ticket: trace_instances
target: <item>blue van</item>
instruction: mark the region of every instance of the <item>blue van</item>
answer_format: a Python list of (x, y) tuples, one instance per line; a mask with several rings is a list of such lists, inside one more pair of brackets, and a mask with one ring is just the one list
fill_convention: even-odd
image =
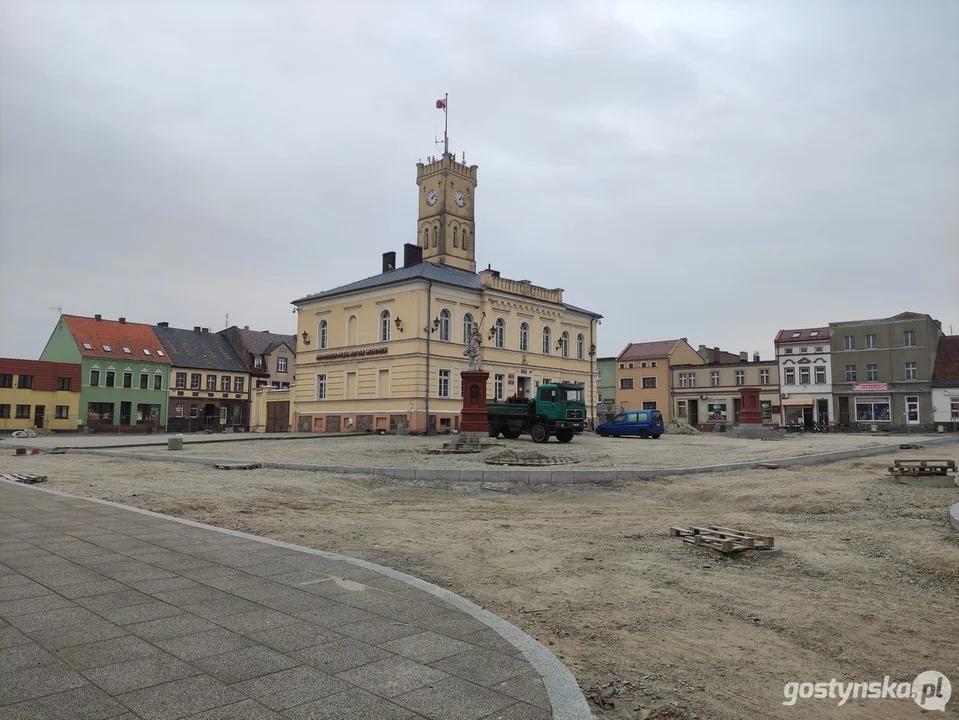
[(658, 410), (629, 410), (617, 414), (611, 421), (600, 424), (596, 429), (597, 434), (603, 437), (638, 436), (644, 439), (649, 438), (658, 439), (664, 431), (663, 414)]

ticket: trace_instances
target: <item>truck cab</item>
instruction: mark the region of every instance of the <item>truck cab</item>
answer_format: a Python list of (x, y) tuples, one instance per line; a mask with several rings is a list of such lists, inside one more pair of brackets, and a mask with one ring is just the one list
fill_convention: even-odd
[(560, 442), (565, 443), (572, 441), (575, 433), (583, 431), (586, 411), (584, 385), (575, 383), (552, 383), (539, 385), (533, 398), (510, 398), (504, 403), (487, 404), (491, 438), (501, 434), (510, 439), (518, 438), (523, 432), (528, 432), (536, 443), (547, 442), (554, 434)]

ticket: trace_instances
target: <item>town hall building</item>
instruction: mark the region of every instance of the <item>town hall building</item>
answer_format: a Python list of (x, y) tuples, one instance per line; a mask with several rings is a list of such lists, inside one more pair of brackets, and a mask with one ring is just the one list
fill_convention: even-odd
[(483, 337), (482, 368), (490, 373), (487, 391), (489, 401), (532, 396), (538, 384), (559, 381), (583, 383), (589, 408), (596, 408), (595, 352), (600, 314), (565, 303), (563, 290), (538, 286), (527, 280), (510, 280), (491, 268), (476, 273), (475, 213), (476, 165), (466, 166), (446, 151), (440, 158), (416, 165), (419, 206), (416, 243), (405, 244), (401, 266), (394, 252), (384, 252), (380, 274), (292, 301), (298, 315), (296, 369), (292, 390), (295, 430), (316, 432), (445, 431), (458, 429), (462, 398), (460, 373), (469, 367), (464, 344), (475, 327)]

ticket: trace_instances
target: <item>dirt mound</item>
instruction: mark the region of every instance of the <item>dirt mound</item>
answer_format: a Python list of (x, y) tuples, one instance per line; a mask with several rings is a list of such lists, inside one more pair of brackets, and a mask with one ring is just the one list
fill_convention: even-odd
[(564, 455), (553, 455), (534, 450), (525, 450), (507, 449), (488, 454), (483, 461), (488, 464), (499, 465), (534, 466), (557, 465), (579, 462), (574, 458)]
[(675, 435), (698, 435), (703, 434), (699, 430), (693, 427), (687, 422), (681, 419), (672, 419), (665, 427), (667, 433)]

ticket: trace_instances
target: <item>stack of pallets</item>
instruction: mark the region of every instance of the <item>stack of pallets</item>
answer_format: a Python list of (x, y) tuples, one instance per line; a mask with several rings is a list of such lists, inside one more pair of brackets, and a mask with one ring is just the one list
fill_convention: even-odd
[(0, 474), (0, 478), (5, 480), (27, 484), (31, 484), (46, 481), (48, 476), (20, 473), (14, 474)]
[(680, 537), (685, 543), (708, 547), (727, 554), (740, 552), (746, 550), (773, 550), (775, 546), (774, 537), (731, 528), (711, 525), (704, 527), (693, 526), (689, 528), (670, 527), (670, 535)]
[(897, 477), (904, 476), (948, 476), (957, 472), (957, 463), (953, 460), (895, 460), (894, 465), (887, 468), (890, 474)]

